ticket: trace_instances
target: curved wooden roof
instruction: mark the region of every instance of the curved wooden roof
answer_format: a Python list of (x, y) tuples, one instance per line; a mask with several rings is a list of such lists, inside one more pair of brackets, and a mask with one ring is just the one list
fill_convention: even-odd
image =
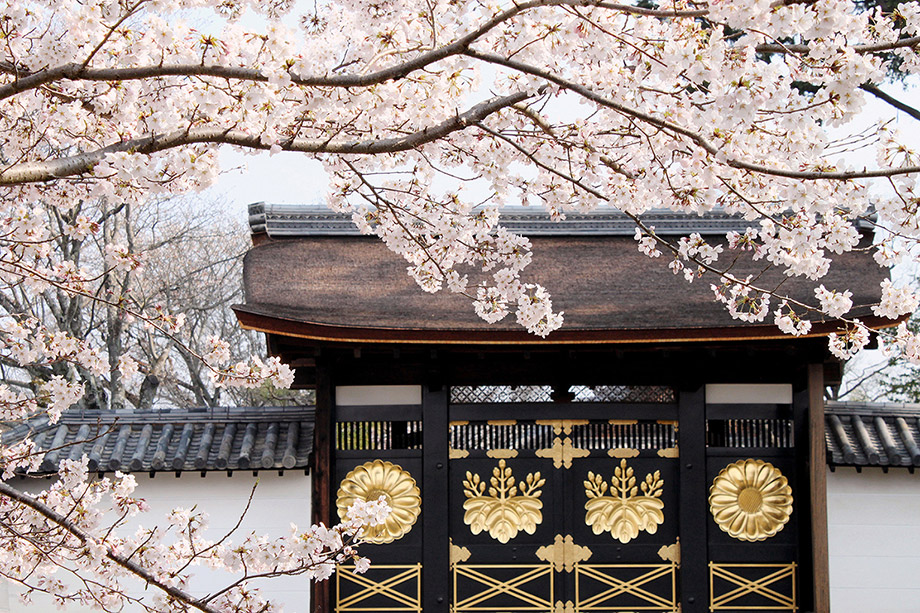
[[(552, 293), (554, 306), (565, 313), (565, 326), (544, 339), (528, 334), (515, 323), (513, 314), (493, 326), (477, 318), (467, 298), (446, 293), (425, 294), (406, 273), (406, 263), (375, 239), (308, 225), (309, 214), (286, 212), (284, 238), (272, 238), (271, 224), (259, 226), (268, 232), (246, 256), (244, 264), (246, 304), (235, 307), (240, 322), (249, 329), (321, 341), (409, 343), (552, 344), (670, 342), (788, 338), (770, 323), (752, 325), (733, 319), (713, 298), (708, 277), (689, 284), (667, 268), (665, 256), (655, 261), (640, 253), (630, 233), (618, 228), (605, 233), (595, 222), (590, 232), (574, 232), (562, 225), (557, 233), (546, 232), (546, 224), (532, 237), (533, 263), (525, 270), (524, 281), (540, 283)], [(877, 300), (878, 285), (887, 275), (866, 252), (851, 252), (837, 257), (829, 275), (822, 280), (827, 288), (853, 290), (854, 309), (851, 314), (878, 328), (895, 323), (872, 315), (868, 305)], [(803, 301), (814, 302), (812, 282), (795, 278), (784, 281), (783, 289)], [(734, 267), (735, 274), (760, 273), (764, 262), (752, 262), (745, 254)], [(811, 336), (825, 335), (837, 329), (835, 322), (815, 322)], [(768, 287), (784, 279), (776, 270), (764, 274), (759, 281)], [(320, 226), (331, 227), (328, 221), (336, 216), (324, 212)], [(724, 232), (725, 219), (716, 231)]]

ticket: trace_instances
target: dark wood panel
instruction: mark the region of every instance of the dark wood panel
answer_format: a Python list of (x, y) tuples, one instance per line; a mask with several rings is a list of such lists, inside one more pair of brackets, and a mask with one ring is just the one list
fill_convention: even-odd
[(400, 421), (417, 420), (422, 418), (422, 407), (418, 405), (388, 405), (366, 406), (346, 406), (338, 405), (336, 409), (336, 421)]
[(701, 613), (708, 610), (707, 523), (708, 514), (707, 497), (705, 432), (706, 420), (704, 399), (705, 389), (701, 386), (695, 389), (680, 390), (678, 402), (680, 414), (679, 427), (680, 473), (680, 516), (681, 560), (680, 579), (682, 612), (687, 613)]
[(423, 587), (422, 596), (423, 610), (427, 612), (445, 612), (449, 610), (450, 596), (450, 572), (449, 565), (450, 545), (448, 524), (444, 519), (443, 507), (448, 500), (448, 450), (447, 387), (434, 388), (426, 385), (423, 389), (423, 451), (422, 504), (427, 513), (423, 512), (423, 542), (422, 559)]

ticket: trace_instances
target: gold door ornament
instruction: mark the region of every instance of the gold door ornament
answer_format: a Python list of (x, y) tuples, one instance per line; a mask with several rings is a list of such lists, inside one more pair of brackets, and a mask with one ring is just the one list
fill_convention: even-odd
[(567, 436), (563, 439), (557, 436), (553, 440), (553, 446), (549, 448), (541, 449), (534, 451), (537, 457), (552, 459), (555, 469), (563, 468), (567, 469), (571, 468), (573, 459), (587, 457), (591, 454), (589, 450), (575, 447), (572, 443), (571, 439)]
[(644, 481), (640, 484), (642, 495), (638, 495), (633, 468), (627, 466), (626, 460), (622, 459), (615, 471), (609, 486), (602, 476), (589, 471), (588, 478), (584, 483), (588, 500), (585, 504), (587, 525), (598, 535), (605, 531), (609, 531), (612, 537), (625, 544), (636, 538), (642, 530), (654, 535), (657, 531), (658, 527), (664, 520), (662, 494), (664, 482), (660, 477), (660, 471), (647, 474)]
[(365, 543), (384, 544), (401, 538), (409, 532), (419, 517), (421, 501), (420, 490), (411, 474), (398, 465), (378, 459), (358, 466), (348, 473), (341, 483), (337, 495), (337, 509), (340, 519), (345, 520), (348, 507), (356, 501), (374, 501), (383, 496), (391, 510), (383, 524), (365, 527), (362, 538)]
[(587, 561), (593, 553), (589, 548), (575, 544), (572, 536), (556, 534), (553, 545), (540, 547), (536, 552), (537, 558), (545, 562), (552, 563), (555, 572), (560, 573), (564, 571), (568, 573), (573, 572), (576, 564)]
[(719, 527), (733, 538), (744, 541), (760, 541), (772, 537), (781, 530), (789, 520), (793, 503), (792, 491), (785, 476), (773, 465), (762, 460), (746, 459), (729, 464), (716, 476), (710, 489), (709, 503), (712, 515)]
[(474, 535), (486, 530), (492, 538), (504, 544), (523, 531), (533, 535), (538, 524), (542, 523), (542, 513), (541, 488), (545, 483), (539, 472), (527, 474), (524, 481), (516, 485), (511, 468), (506, 466), (506, 462), (503, 458), (493, 472), (487, 494), (486, 483), (480, 479), (480, 475), (467, 471), (463, 484), (466, 500), (463, 505), (465, 511), (464, 520)]

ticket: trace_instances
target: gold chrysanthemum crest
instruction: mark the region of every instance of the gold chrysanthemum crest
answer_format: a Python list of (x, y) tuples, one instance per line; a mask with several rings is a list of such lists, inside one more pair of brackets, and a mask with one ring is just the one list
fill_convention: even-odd
[(503, 458), (493, 472), (486, 494), (486, 484), (479, 475), (466, 471), (466, 478), (463, 482), (464, 493), (467, 498), (463, 505), (465, 511), (464, 522), (469, 525), (472, 533), (476, 535), (486, 530), (490, 536), (502, 543), (506, 543), (522, 531), (533, 535), (538, 524), (542, 523), (542, 513), (541, 488), (545, 483), (539, 472), (527, 474), (525, 480), (516, 485), (511, 468), (506, 466), (506, 462)]
[[(660, 499), (664, 484), (659, 471), (647, 474), (644, 481), (637, 487), (633, 469), (627, 466), (626, 460), (622, 459), (615, 471), (609, 486), (602, 476), (589, 471), (588, 478), (584, 483), (588, 500), (585, 504), (587, 525), (591, 527), (595, 535), (609, 530), (612, 537), (625, 544), (635, 538), (643, 531), (653, 534), (657, 533), (658, 526), (664, 522), (664, 502)], [(643, 495), (638, 495), (640, 487)]]
[(409, 532), (419, 517), (421, 501), (420, 492), (415, 480), (410, 473), (398, 465), (382, 460), (375, 460), (358, 466), (348, 473), (341, 483), (337, 495), (337, 511), (340, 518), (344, 520), (348, 509), (356, 500), (368, 502), (378, 500), (382, 495), (392, 510), (383, 524), (365, 527), (362, 538), (366, 543), (385, 544), (401, 538)]
[(789, 520), (793, 505), (792, 491), (785, 476), (774, 465), (761, 460), (747, 459), (729, 464), (716, 476), (710, 489), (709, 503), (711, 512), (718, 526), (732, 537), (744, 541), (760, 541), (772, 537), (781, 530)]

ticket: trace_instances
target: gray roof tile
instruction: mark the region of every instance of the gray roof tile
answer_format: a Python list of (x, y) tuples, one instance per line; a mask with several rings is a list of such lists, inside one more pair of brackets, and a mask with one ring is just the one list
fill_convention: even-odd
[(862, 403), (842, 403), (828, 402), (825, 411), (825, 432), (828, 464), (833, 468), (838, 466), (867, 467), (908, 467), (911, 471), (920, 464), (920, 404)]
[[(289, 204), (275, 204), (260, 202), (248, 205), (251, 233), (266, 233), (272, 238), (306, 236), (356, 236), (360, 235), (352, 220), (351, 215), (334, 212), (322, 205)], [(636, 223), (617, 209), (602, 209), (588, 214), (567, 212), (565, 222), (552, 222), (545, 210), (522, 207), (507, 207), (502, 210), (501, 225), (511, 231), (524, 233), (528, 236), (566, 235), (634, 236)], [(690, 215), (664, 210), (653, 210), (641, 216), (644, 222), (655, 227), (656, 233), (663, 235), (682, 235), (698, 232), (705, 234), (724, 234), (730, 231), (743, 232), (756, 223), (745, 220), (740, 216), (714, 211), (704, 216)]]
[[(306, 469), (313, 445), (314, 407), (257, 408), (227, 408), (185, 411), (116, 412), (98, 411), (66, 411), (58, 424), (51, 426), (41, 417), (13, 427), (3, 434), (2, 442), (7, 445), (30, 434), (37, 445), (46, 451), (41, 466), (41, 472), (53, 472), (62, 459), (76, 459), (88, 454), (90, 471), (164, 472), (231, 470), (277, 470)], [(920, 466), (920, 404), (860, 403), (828, 402), (825, 411), (825, 437), (829, 467), (906, 467), (910, 470)]]
[(89, 458), (89, 469), (95, 472), (115, 471), (132, 472), (236, 470), (273, 470), (306, 469), (313, 444), (314, 408), (310, 407), (271, 408), (253, 407), (134, 412), (86, 411), (67, 411), (56, 425), (49, 425), (43, 417), (10, 428), (2, 436), (3, 443), (8, 444), (31, 433), (34, 441), (46, 452), (41, 465), (41, 472), (53, 472), (62, 459), (78, 459), (85, 453)]
[[(320, 204), (278, 204), (258, 202), (248, 205), (250, 230), (254, 234), (265, 233), (274, 238), (305, 236), (356, 236), (360, 235), (349, 214), (337, 213)], [(636, 223), (617, 209), (602, 208), (589, 213), (567, 212), (565, 222), (553, 222), (546, 211), (538, 208), (518, 206), (502, 208), (501, 225), (511, 231), (523, 233), (528, 236), (571, 235), (634, 236)], [(738, 215), (726, 213), (717, 208), (703, 216), (676, 212), (665, 209), (655, 209), (641, 215), (643, 222), (654, 227), (658, 235), (686, 235), (696, 232), (706, 235), (718, 234), (723, 235), (729, 231), (744, 232), (747, 228), (760, 225)], [(871, 224), (859, 220), (858, 227), (870, 228)]]

